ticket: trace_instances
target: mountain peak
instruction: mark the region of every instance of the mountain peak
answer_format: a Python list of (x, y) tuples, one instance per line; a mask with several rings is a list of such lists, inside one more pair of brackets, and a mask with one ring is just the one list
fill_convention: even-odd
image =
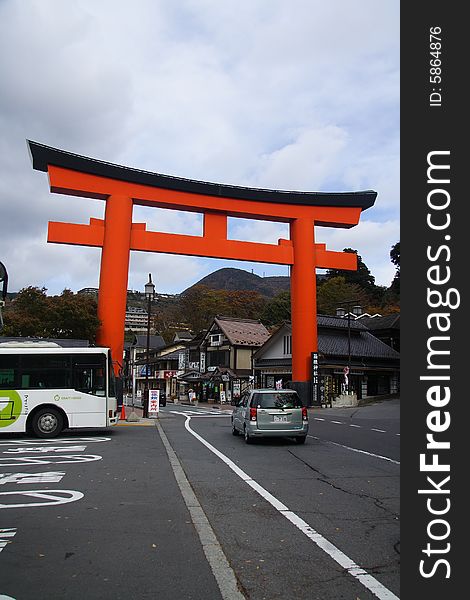
[(262, 277), (251, 272), (241, 269), (226, 267), (228, 268), (222, 268), (206, 276), (193, 285), (186, 289), (182, 294), (185, 294), (198, 285), (202, 285), (210, 289), (218, 290), (237, 291), (245, 290), (257, 292), (268, 298), (273, 297), (282, 291), (289, 291), (290, 281), (289, 276), (280, 276)]

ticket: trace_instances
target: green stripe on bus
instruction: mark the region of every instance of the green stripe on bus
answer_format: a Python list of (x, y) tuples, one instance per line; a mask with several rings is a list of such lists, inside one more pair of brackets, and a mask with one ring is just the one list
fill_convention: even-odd
[(22, 407), (22, 400), (18, 392), (11, 390), (0, 390), (0, 408), (0, 419), (0, 428), (7, 427), (16, 422), (21, 413)]

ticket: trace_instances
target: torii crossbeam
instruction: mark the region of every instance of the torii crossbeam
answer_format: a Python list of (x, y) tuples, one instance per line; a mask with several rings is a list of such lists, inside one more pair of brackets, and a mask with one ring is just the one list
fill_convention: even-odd
[[(225, 185), (191, 180), (138, 170), (100, 161), (28, 141), (34, 169), (48, 172), (51, 192), (105, 200), (105, 220), (91, 218), (89, 225), (49, 222), (48, 242), (102, 247), (98, 305), (98, 315), (101, 321), (98, 343), (111, 347), (114, 361), (122, 362), (130, 250), (198, 256), (287, 265), (291, 265), (292, 361), (294, 382), (308, 382), (311, 377), (311, 353), (317, 351), (315, 268), (357, 269), (356, 254), (327, 251), (325, 245), (315, 243), (314, 225), (349, 228), (359, 223), (361, 211), (374, 205), (377, 194), (373, 191), (330, 193), (269, 190)], [(132, 218), (133, 205), (139, 205), (203, 213), (203, 236), (173, 234), (147, 231), (145, 223), (133, 223)], [(291, 238), (272, 245), (227, 239), (227, 220), (229, 216), (289, 223)]]

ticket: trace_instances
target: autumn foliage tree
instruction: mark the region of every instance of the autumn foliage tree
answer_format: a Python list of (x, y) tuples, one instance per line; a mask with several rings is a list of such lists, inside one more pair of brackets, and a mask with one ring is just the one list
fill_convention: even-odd
[(46, 296), (46, 288), (30, 287), (21, 290), (15, 300), (10, 303), (5, 311), (4, 318), (4, 328), (2, 332), (3, 336), (34, 337), (67, 338), (86, 339), (91, 343), (95, 342), (97, 332), (100, 322), (97, 316), (97, 304), (95, 299), (90, 296), (75, 294), (69, 290), (64, 290), (60, 296)]
[(183, 321), (189, 325), (193, 331), (199, 331), (209, 326), (213, 318), (218, 315), (224, 315), (236, 318), (259, 318), (266, 301), (258, 292), (243, 290), (238, 291), (226, 290), (216, 290), (210, 289), (205, 286), (200, 285), (192, 288), (190, 291), (183, 295), (180, 301), (180, 313)]

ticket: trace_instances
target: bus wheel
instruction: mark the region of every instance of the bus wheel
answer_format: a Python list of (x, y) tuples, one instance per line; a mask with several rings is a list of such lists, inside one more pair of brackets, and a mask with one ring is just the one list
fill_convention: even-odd
[(50, 438), (58, 436), (61, 432), (63, 428), (63, 418), (60, 412), (53, 408), (43, 408), (34, 414), (32, 421), (32, 430), (37, 437), (44, 438)]

